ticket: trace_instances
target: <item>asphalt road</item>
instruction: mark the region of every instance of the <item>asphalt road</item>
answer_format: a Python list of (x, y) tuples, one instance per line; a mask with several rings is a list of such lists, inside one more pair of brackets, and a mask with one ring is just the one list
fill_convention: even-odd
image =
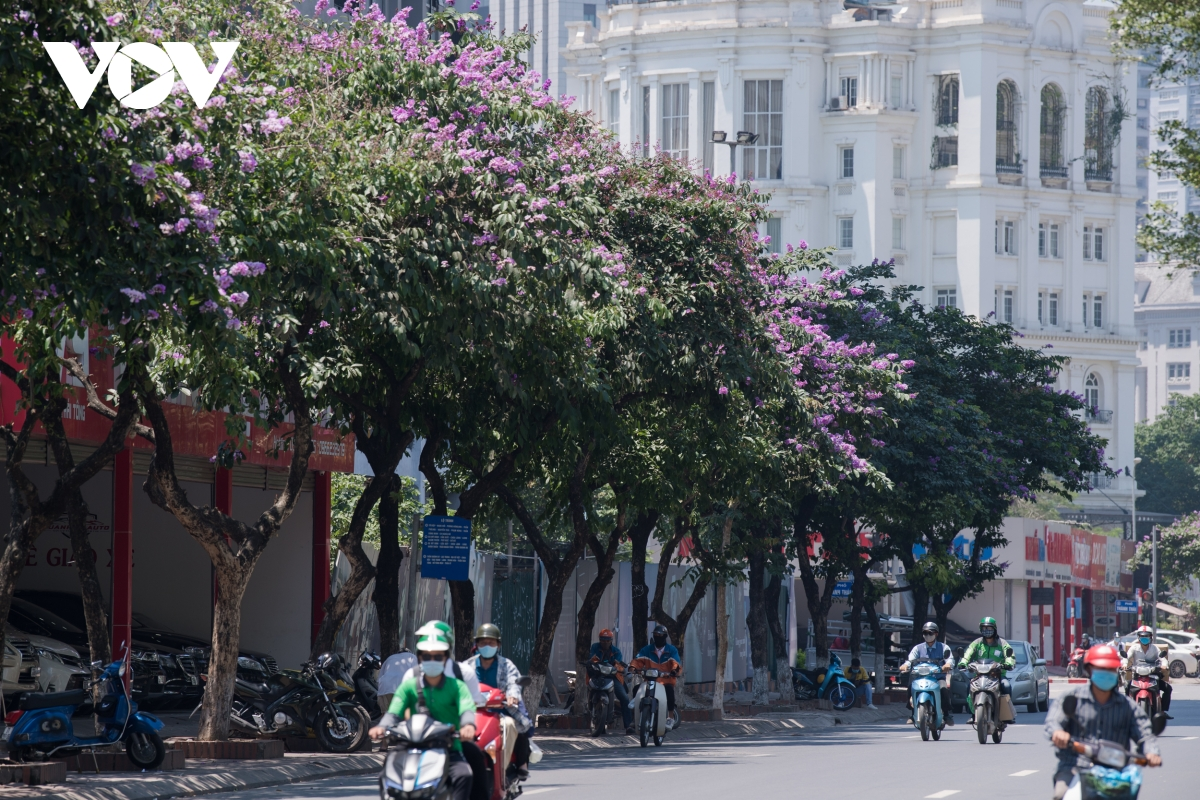
[[(523, 795), (551, 800), (609, 800), (632, 797), (711, 798), (877, 797), (898, 800), (925, 798), (1050, 798), (1050, 779), (1057, 762), (1043, 733), (1044, 714), (1019, 713), (1017, 723), (1008, 728), (1001, 744), (980, 745), (961, 713), (956, 727), (944, 732), (941, 742), (925, 741), (908, 725), (881, 724), (811, 735), (729, 740), (707, 744), (690, 742), (645, 749), (635, 748), (567, 756), (549, 756), (536, 766)], [(1164, 767), (1146, 771), (1141, 798), (1195, 798), (1200, 774), (1200, 681), (1186, 679), (1176, 684), (1172, 712), (1175, 718), (1161, 739)], [(376, 800), (378, 792), (375, 776), (363, 776), (222, 795), (230, 800), (260, 800), (280, 798)]]

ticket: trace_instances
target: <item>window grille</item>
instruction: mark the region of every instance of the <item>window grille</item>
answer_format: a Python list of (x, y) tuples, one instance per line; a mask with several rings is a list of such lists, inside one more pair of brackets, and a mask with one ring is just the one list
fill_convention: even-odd
[(854, 243), (853, 218), (849, 217), (839, 218), (839, 248), (844, 250), (853, 249)]
[(651, 92), (650, 87), (643, 87), (642, 92), (642, 154), (643, 158), (649, 157), (650, 153)]
[(1168, 348), (1174, 349), (1190, 347), (1191, 339), (1191, 329), (1171, 329), (1168, 333)]
[(957, 75), (942, 75), (937, 77), (938, 83), (937, 106), (937, 125), (942, 126), (956, 125), (959, 120), (959, 79)]
[(840, 178), (854, 178), (854, 147), (845, 147), (840, 149)]
[(1055, 292), (1050, 292), (1048, 298), (1048, 303), (1047, 307), (1048, 311), (1048, 324), (1051, 326), (1056, 326), (1059, 324), (1058, 315), (1059, 295)]
[(688, 112), (689, 84), (667, 84), (662, 86), (662, 150), (673, 158), (683, 161), (688, 160)]
[(1110, 128), (1111, 109), (1107, 91), (1103, 87), (1093, 86), (1087, 90), (1085, 106), (1085, 179), (1095, 181), (1112, 181), (1112, 134)]
[(904, 217), (892, 217), (892, 250), (904, 250)]
[(936, 290), (936, 306), (940, 308), (957, 308), (956, 288), (943, 288)]
[(771, 217), (766, 220), (765, 231), (770, 240), (768, 244), (768, 252), (779, 255), (782, 251), (782, 246), (781, 219), (777, 217)]
[(744, 130), (760, 134), (756, 144), (743, 146), (743, 172), (746, 180), (777, 180), (782, 178), (782, 80), (750, 80), (744, 82)]
[(846, 108), (857, 106), (857, 77), (844, 77), (840, 79), (840, 90), (839, 95), (846, 98)]
[(1012, 324), (1013, 318), (1014, 292), (1010, 289), (1004, 290), (1003, 303), (1001, 310), (1001, 320), (1006, 323)]
[(1098, 377), (1093, 373), (1089, 373), (1085, 381), (1084, 399), (1086, 404), (1090, 410), (1098, 410), (1100, 406), (1100, 383)]
[(1104, 323), (1103, 312), (1103, 295), (1095, 295), (1093, 299), (1093, 325), (1097, 328), (1102, 328)]
[(958, 136), (953, 136), (934, 137), (933, 169), (950, 167), (958, 165)]
[(610, 89), (608, 95), (608, 129), (615, 134), (619, 134), (620, 112), (620, 89)]
[(900, 180), (905, 179), (905, 165), (906, 147), (897, 145), (893, 147), (893, 179)]
[(1063, 144), (1064, 134), (1065, 102), (1061, 91), (1055, 84), (1047, 84), (1041, 91), (1040, 142), (1040, 176), (1052, 178), (1065, 178), (1069, 174), (1065, 163)]
[(1013, 82), (1006, 80), (998, 84), (997, 89), (996, 156), (996, 173), (1020, 174), (1022, 170), (1018, 148), (1017, 104), (1018, 100), (1017, 88)]
[(1168, 363), (1168, 380), (1181, 380), (1190, 378), (1190, 363)]

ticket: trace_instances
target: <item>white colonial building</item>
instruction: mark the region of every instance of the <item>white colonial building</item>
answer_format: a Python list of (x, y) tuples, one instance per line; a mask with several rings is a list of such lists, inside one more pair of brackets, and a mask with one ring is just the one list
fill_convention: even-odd
[[(1137, 97), (1137, 67), (1113, 59), (1108, 32), (1112, 3), (1100, 0), (905, 0), (880, 6), (854, 0), (670, 0), (609, 5), (591, 22), (567, 23), (566, 93), (638, 152), (664, 151), (722, 176), (730, 172), (731, 149), (710, 143), (712, 131), (758, 133), (756, 144), (737, 148), (734, 171), (771, 195), (768, 232), (776, 242), (834, 246), (839, 266), (895, 258), (899, 281), (922, 285), (924, 300), (1013, 323), (1030, 347), (1047, 347), (1072, 359), (1059, 384), (1084, 395), (1094, 404), (1093, 430), (1109, 439), (1109, 463), (1123, 474), (1132, 458), (1136, 345), (1132, 294), (1137, 187), (1136, 118), (1124, 111)], [(1112, 502), (1096, 492), (1078, 502), (1112, 509)], [(1128, 498), (1128, 477), (1103, 486)]]
[(1200, 279), (1188, 268), (1150, 264), (1137, 266), (1135, 289), (1135, 314), (1141, 340), (1136, 378), (1137, 421), (1153, 422), (1167, 405), (1174, 405), (1176, 395), (1195, 395), (1200, 374), (1197, 347), (1200, 343)]

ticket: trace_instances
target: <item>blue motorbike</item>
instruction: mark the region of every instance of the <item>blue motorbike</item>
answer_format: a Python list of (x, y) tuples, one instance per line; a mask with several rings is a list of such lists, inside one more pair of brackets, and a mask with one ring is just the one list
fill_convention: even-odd
[(912, 675), (909, 688), (912, 701), (913, 714), (912, 719), (914, 726), (919, 729), (923, 741), (928, 741), (931, 737), (936, 741), (940, 739), (941, 731), (946, 727), (941, 704), (941, 695), (939, 677), (943, 674), (942, 665), (926, 661), (915, 664), (912, 669)]
[(78, 707), (90, 701), (90, 692), (86, 689), (52, 693), (26, 692), (17, 696), (14, 710), (7, 715), (4, 736), (8, 741), (9, 757), (15, 761), (43, 760), (55, 755), (72, 755), (98, 747), (122, 743), (131, 762), (140, 769), (149, 770), (159, 767), (165, 758), (165, 745), (159, 733), (164, 723), (154, 716), (137, 710), (123, 681), (127, 668), (123, 660), (111, 664), (101, 671), (99, 661), (92, 664), (94, 678), (89, 684), (103, 683), (104, 695), (93, 711), (104, 728), (100, 736), (76, 736), (71, 720)]
[(856, 700), (856, 689), (854, 684), (844, 676), (839, 657), (832, 653), (830, 663), (823, 673), (793, 668), (793, 684), (795, 696), (801, 700), (829, 698), (834, 709), (845, 711), (853, 707)]

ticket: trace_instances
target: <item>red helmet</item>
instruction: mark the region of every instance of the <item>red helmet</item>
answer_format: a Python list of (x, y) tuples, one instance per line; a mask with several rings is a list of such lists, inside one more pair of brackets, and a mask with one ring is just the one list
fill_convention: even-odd
[(1115, 670), (1121, 668), (1121, 659), (1116, 649), (1110, 645), (1098, 645), (1089, 649), (1086, 654), (1084, 660), (1085, 665), (1090, 665), (1102, 669), (1108, 669)]
[(599, 633), (599, 638), (602, 639), (606, 638), (610, 639), (614, 638), (612, 630), (605, 628), (607, 629), (602, 629)]

